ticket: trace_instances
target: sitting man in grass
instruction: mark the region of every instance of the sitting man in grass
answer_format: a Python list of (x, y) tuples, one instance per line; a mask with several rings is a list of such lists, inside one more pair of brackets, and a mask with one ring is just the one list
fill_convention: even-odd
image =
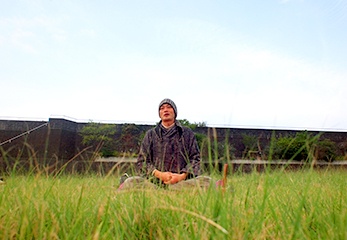
[(174, 102), (169, 99), (163, 99), (159, 105), (159, 116), (161, 120), (157, 126), (147, 132), (142, 142), (138, 158), (137, 165), (138, 169), (145, 178), (141, 177), (133, 177), (126, 179), (120, 189), (127, 189), (141, 186), (152, 188), (156, 188), (159, 186), (167, 187), (170, 189), (180, 189), (186, 187), (197, 186), (207, 188), (211, 182), (211, 178), (199, 176), (200, 166), (200, 151), (194, 133), (190, 128), (181, 126), (176, 119), (177, 115), (177, 108)]

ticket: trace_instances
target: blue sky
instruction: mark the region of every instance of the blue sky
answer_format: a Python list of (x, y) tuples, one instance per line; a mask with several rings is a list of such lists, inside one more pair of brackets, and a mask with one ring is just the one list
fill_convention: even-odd
[(187, 119), (191, 122), (206, 122), (211, 126), (222, 126), (258, 128), (347, 130), (347, 35), (347, 0), (316, 1), (292, 0), (254, 1), (210, 0), (138, 0), (134, 1), (106, 0), (97, 1), (51, 0), (2, 0), (0, 11), (0, 77), (1, 91), (0, 118), (5, 119), (11, 118), (30, 119), (47, 119), (51, 117), (66, 116), (79, 121), (94, 121), (148, 123), (158, 122), (158, 104), (164, 98), (170, 98), (178, 105), (178, 119)]

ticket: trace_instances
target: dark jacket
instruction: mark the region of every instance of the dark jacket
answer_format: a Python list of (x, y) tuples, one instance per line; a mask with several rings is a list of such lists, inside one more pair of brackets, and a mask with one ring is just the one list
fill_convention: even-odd
[(198, 176), (200, 165), (200, 153), (195, 135), (191, 129), (187, 127), (182, 127), (177, 120), (175, 124), (170, 130), (165, 129), (160, 122), (156, 127), (148, 131), (147, 132), (142, 142), (137, 163), (138, 169), (145, 175), (150, 176), (155, 169), (166, 172), (179, 173), (187, 173), (187, 178)]

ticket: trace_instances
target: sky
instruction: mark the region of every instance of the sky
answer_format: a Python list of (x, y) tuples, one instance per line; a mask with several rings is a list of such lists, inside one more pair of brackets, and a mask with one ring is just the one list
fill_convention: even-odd
[(205, 122), (208, 126), (246, 128), (287, 129), (336, 131), (347, 131), (347, 0), (243, 0), (99, 0), (1, 0), (0, 15), (0, 119), (45, 120), (56, 117), (63, 117), (80, 122), (101, 122), (153, 124), (159, 121), (158, 105), (163, 98), (170, 98), (177, 104), (177, 119), (186, 119), (191, 122)]

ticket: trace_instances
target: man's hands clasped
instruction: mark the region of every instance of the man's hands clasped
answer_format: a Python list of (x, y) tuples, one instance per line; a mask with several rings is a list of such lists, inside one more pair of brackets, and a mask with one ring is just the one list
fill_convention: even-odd
[(186, 173), (179, 174), (175, 173), (167, 172), (162, 172), (158, 170), (155, 170), (154, 172), (154, 176), (163, 181), (165, 185), (166, 184), (174, 184), (183, 180), (186, 178)]

